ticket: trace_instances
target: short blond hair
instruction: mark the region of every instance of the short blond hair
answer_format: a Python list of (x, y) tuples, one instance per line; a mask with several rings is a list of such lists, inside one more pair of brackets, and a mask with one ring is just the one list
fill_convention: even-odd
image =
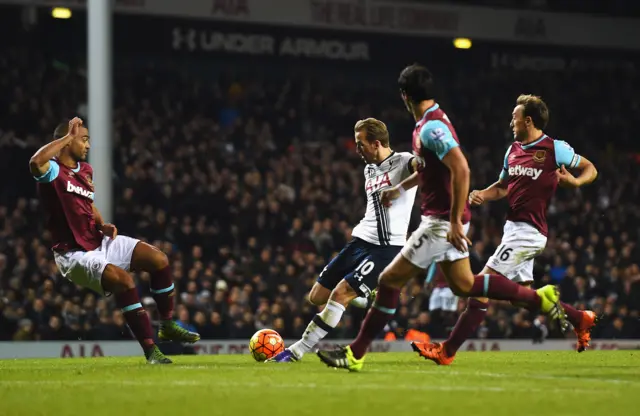
[(355, 124), (354, 129), (354, 133), (361, 132), (365, 132), (365, 140), (370, 143), (376, 140), (380, 142), (383, 147), (389, 147), (389, 133), (386, 125), (381, 121), (374, 118), (369, 118), (360, 120)]

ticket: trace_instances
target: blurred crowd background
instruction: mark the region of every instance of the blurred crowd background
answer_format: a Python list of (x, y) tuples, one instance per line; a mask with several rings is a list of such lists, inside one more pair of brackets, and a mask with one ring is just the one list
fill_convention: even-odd
[[(318, 309), (304, 300), (321, 270), (351, 237), (351, 231), (364, 213), (365, 199), (362, 163), (353, 146), (352, 130), (356, 120), (372, 116), (388, 123), (393, 150), (409, 150), (413, 123), (397, 94), (396, 79), (405, 62), (371, 72), (361, 67), (334, 71), (331, 62), (293, 65), (266, 61), (252, 68), (237, 59), (219, 60), (210, 66), (168, 65), (150, 58), (143, 63), (117, 62), (114, 71), (114, 221), (120, 232), (155, 244), (169, 256), (178, 292), (175, 318), (207, 339), (245, 339), (261, 328), (274, 328), (286, 338), (298, 338)], [(640, 338), (640, 255), (637, 241), (640, 228), (640, 159), (634, 125), (640, 106), (640, 82), (634, 65), (568, 68), (559, 72), (527, 71), (487, 64), (449, 66), (415, 58), (433, 69), (441, 90), (438, 99), (455, 126), (472, 169), (472, 190), (488, 186), (498, 177), (506, 148), (512, 139), (508, 121), (518, 93), (541, 94), (551, 109), (550, 136), (565, 140), (596, 164), (600, 176), (594, 184), (579, 190), (559, 190), (549, 209), (550, 233), (547, 248), (535, 263), (536, 287), (551, 282), (561, 287), (563, 301), (604, 315), (594, 338)], [(85, 66), (81, 59), (62, 59), (28, 41), (3, 46), (0, 56), (0, 156), (3, 182), (0, 192), (0, 340), (115, 340), (132, 338), (111, 298), (102, 298), (59, 277), (49, 248), (50, 236), (43, 228), (42, 215), (27, 164), (29, 157), (50, 138), (56, 124), (75, 115), (86, 117), (87, 98)], [(414, 328), (436, 338), (446, 337), (456, 317), (427, 310), (432, 286), (417, 280), (403, 290), (400, 309), (388, 329), (400, 337)], [(478, 338), (538, 338), (545, 320), (533, 314), (494, 302), (477, 334)], [(500, 241), (507, 205), (503, 200), (474, 209), (471, 233), (473, 270), (479, 272)], [(352, 307), (331, 337), (350, 338), (356, 334), (365, 312)], [(136, 276), (147, 309), (155, 317), (154, 305), (148, 291), (148, 276)], [(570, 337), (549, 326), (549, 337)]]

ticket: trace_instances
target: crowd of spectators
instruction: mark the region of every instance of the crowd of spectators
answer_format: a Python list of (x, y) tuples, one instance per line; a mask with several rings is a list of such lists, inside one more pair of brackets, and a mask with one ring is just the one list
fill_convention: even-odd
[[(326, 262), (350, 239), (352, 229), (364, 213), (365, 199), (361, 161), (354, 152), (352, 128), (358, 119), (374, 116), (388, 123), (393, 149), (408, 150), (413, 123), (397, 95), (394, 73), (374, 75), (375, 84), (348, 72), (339, 77), (316, 71), (283, 73), (279, 67), (272, 78), (268, 69), (224, 68), (206, 75), (150, 67), (140, 72), (115, 71), (114, 144), (114, 219), (120, 233), (153, 243), (169, 255), (177, 288), (176, 320), (199, 331), (205, 339), (248, 339), (258, 328), (273, 328), (287, 338), (299, 337), (317, 310), (304, 299)], [(578, 190), (560, 190), (549, 208), (550, 233), (546, 251), (536, 260), (536, 286), (551, 282), (560, 286), (564, 301), (604, 315), (593, 336), (603, 338), (640, 338), (640, 273), (637, 241), (640, 224), (640, 178), (633, 135), (634, 115), (638, 111), (640, 86), (634, 71), (566, 71), (554, 74), (497, 69), (461, 68), (439, 76), (445, 86), (439, 99), (457, 129), (472, 168), (472, 188), (485, 187), (497, 178), (511, 133), (508, 126), (516, 96), (523, 91), (542, 95), (551, 108), (550, 135), (566, 140), (597, 165), (601, 177), (591, 186)], [(53, 260), (27, 160), (50, 136), (59, 121), (77, 114), (86, 117), (86, 80), (80, 68), (53, 65), (36, 52), (17, 48), (0, 55), (0, 138), (0, 164), (4, 181), (0, 193), (0, 340), (26, 340), (127, 339), (131, 337), (111, 298), (102, 298), (59, 277)], [(433, 337), (445, 337), (452, 322), (428, 312), (429, 286), (418, 280), (402, 290), (402, 304), (389, 329), (401, 336), (409, 327), (427, 332)], [(473, 210), (471, 258), (474, 271), (479, 271), (499, 243), (507, 203), (497, 202)], [(486, 338), (533, 338), (539, 332), (533, 314), (494, 303), (477, 335)], [(357, 333), (364, 311), (352, 308), (331, 337), (348, 339)], [(145, 304), (154, 317), (154, 302), (148, 295), (148, 275), (136, 275)], [(552, 329), (551, 336), (563, 336)]]

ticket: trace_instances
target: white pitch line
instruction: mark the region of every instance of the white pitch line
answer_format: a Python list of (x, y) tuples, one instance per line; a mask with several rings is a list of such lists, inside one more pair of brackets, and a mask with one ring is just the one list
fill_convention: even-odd
[[(513, 374), (486, 372), (463, 372), (445, 369), (441, 371), (425, 369), (426, 370), (391, 370), (371, 369), (365, 371), (374, 373), (417, 374), (433, 374), (444, 375), (467, 376), (475, 376), (495, 378), (505, 378), (516, 379), (517, 376)], [(579, 382), (596, 382), (616, 384), (620, 384), (639, 385), (640, 381), (605, 378), (581, 377), (555, 376), (557, 375), (522, 373), (524, 379), (529, 378), (543, 380), (557, 380)]]
[[(438, 370), (426, 368), (422, 370), (389, 370), (374, 368), (368, 368), (363, 371), (367, 373), (400, 374), (436, 374), (440, 376), (472, 376), (496, 378), (501, 378), (518, 379), (515, 374), (475, 371), (469, 371), (469, 372), (453, 370), (446, 368)], [(605, 378), (581, 377), (572, 377), (556, 375), (523, 373), (521, 379), (531, 378), (542, 380), (557, 380), (579, 382), (597, 382), (615, 384), (627, 384), (631, 385), (640, 384), (640, 381)], [(210, 366), (200, 365), (195, 366), (183, 365), (179, 365), (174, 367), (182, 370), (203, 369), (210, 369), (216, 367), (215, 365)], [(247, 367), (224, 367), (224, 371), (246, 371)], [(266, 363), (269, 367), (270, 371), (274, 368), (287, 368), (280, 364), (274, 364)], [(251, 370), (257, 369), (262, 367), (256, 367)]]
[[(388, 374), (436, 374), (439, 376), (470, 376), (496, 378), (507, 378), (517, 380), (529, 379), (580, 382), (599, 383), (635, 386), (640, 385), (640, 381), (608, 378), (578, 377), (561, 376), (536, 373), (524, 373), (520, 374), (521, 378), (514, 374), (476, 371), (461, 371), (445, 368), (436, 370), (427, 368), (419, 370), (409, 370), (393, 369), (389, 370), (376, 368), (366, 368), (363, 373)], [(165, 367), (178, 370), (196, 370), (213, 369), (218, 368), (222, 371), (248, 371), (247, 367), (221, 367), (214, 364), (209, 366), (205, 365), (178, 365)], [(28, 367), (29, 370), (81, 371), (85, 370), (90, 371), (99, 368), (106, 368), (110, 367), (97, 367), (92, 364), (86, 364), (74, 367)], [(261, 366), (262, 363), (256, 363), (256, 367), (251, 367), (251, 371), (259, 369), (260, 371), (265, 370), (272, 371), (276, 368), (284, 370), (286, 367), (282, 365), (272, 364), (267, 364)], [(4, 368), (0, 367), (3, 370), (22, 370), (22, 368)], [(0, 379), (0, 384), (4, 383)], [(570, 391), (577, 391), (573, 389)]]
[[(206, 381), (202, 380), (183, 380), (161, 381), (142, 380), (136, 381), (126, 380), (5, 380), (0, 380), (0, 386), (8, 387), (13, 386), (63, 387), (72, 386), (98, 386), (105, 385), (150, 387), (161, 386), (180, 387), (194, 387), (192, 386), (223, 388), (265, 388), (265, 384), (258, 382), (237, 382), (217, 380)], [(285, 389), (301, 389), (352, 390), (366, 390), (387, 391), (391, 390), (414, 391), (421, 391), (425, 392), (432, 391), (470, 391), (493, 392), (522, 391), (521, 388), (500, 387), (494, 386), (450, 385), (387, 384), (377, 383), (355, 383), (346, 386), (342, 385), (300, 382), (302, 383), (275, 383), (272, 388)], [(611, 394), (598, 390), (575, 389), (554, 389), (567, 392), (578, 393), (592, 393)], [(548, 388), (527, 388), (526, 391), (532, 393), (548, 393)]]

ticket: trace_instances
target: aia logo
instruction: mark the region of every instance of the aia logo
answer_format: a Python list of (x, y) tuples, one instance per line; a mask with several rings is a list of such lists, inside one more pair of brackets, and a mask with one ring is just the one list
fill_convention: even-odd
[(368, 192), (375, 191), (385, 186), (392, 186), (388, 173), (383, 173), (385, 174), (377, 176), (374, 178), (370, 178), (366, 181), (365, 186), (365, 190)]
[(213, 0), (212, 2), (211, 13), (214, 15), (221, 15), (237, 17), (242, 16), (250, 16), (250, 10), (248, 0)]

